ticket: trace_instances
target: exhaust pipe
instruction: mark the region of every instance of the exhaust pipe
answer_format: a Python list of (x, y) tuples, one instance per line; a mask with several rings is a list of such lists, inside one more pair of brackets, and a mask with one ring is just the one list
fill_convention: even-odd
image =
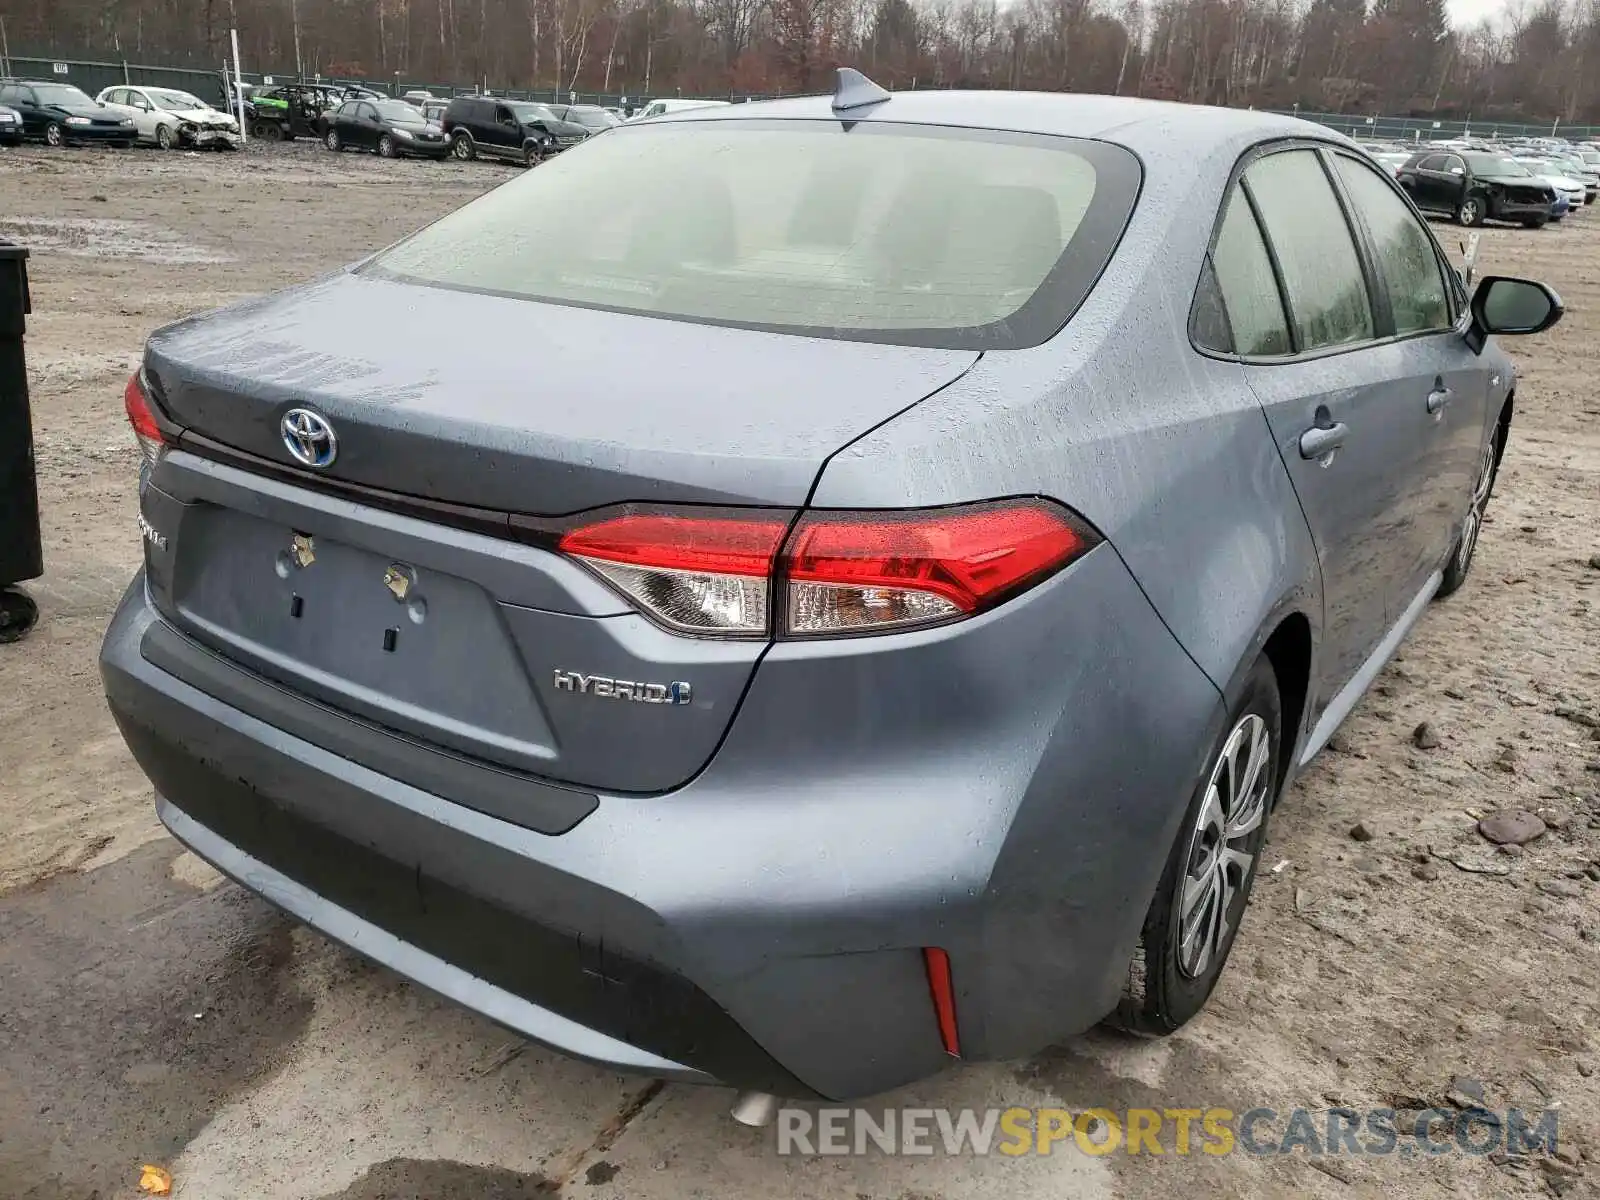
[(770, 1124), (775, 1118), (779, 1105), (778, 1097), (769, 1093), (748, 1091), (741, 1093), (737, 1096), (730, 1115), (738, 1123), (753, 1128), (761, 1128)]

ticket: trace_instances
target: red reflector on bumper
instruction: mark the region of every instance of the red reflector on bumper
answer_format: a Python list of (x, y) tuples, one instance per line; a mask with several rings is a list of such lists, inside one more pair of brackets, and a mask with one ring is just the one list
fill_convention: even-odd
[(945, 950), (935, 947), (924, 947), (923, 954), (930, 992), (944, 1049), (950, 1056), (960, 1058), (960, 1051), (954, 997), (953, 980), (949, 956)]

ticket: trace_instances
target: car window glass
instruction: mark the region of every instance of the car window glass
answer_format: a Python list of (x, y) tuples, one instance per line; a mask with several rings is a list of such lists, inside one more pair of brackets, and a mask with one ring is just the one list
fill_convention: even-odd
[(1292, 349), (1287, 324), (1268, 253), (1256, 220), (1240, 188), (1233, 188), (1211, 257), (1232, 333), (1233, 350), (1245, 356), (1285, 355)]
[[(979, 339), (1037, 337), (1046, 324), (1066, 321), (1052, 297), (1091, 278), (1078, 267), (1080, 256), (1108, 254), (1116, 242), (1091, 231), (1122, 219), (1124, 171), (1134, 165), (1108, 144), (1067, 138), (1002, 140), (882, 122), (844, 128), (833, 122), (746, 122), (656, 124), (602, 137), (556, 171), (530, 172), (505, 192), (491, 192), (386, 253), (368, 269), (449, 286), (695, 320), (861, 337), (890, 332), (909, 342), (959, 346)], [(536, 231), (550, 227), (564, 230), (556, 243)]]
[(1354, 206), (1362, 216), (1371, 235), (1382, 280), (1390, 300), (1397, 334), (1447, 329), (1452, 325), (1446, 288), (1434, 242), (1404, 200), (1372, 169), (1342, 154), (1334, 159)]
[(1364, 276), (1351, 232), (1317, 154), (1309, 149), (1274, 153), (1254, 163), (1244, 174), (1281, 269), (1299, 349), (1303, 351), (1355, 343), (1373, 337), (1373, 321)]
[(1445, 158), (1445, 165), (1444, 169), (1451, 172), (1465, 172), (1465, 165), (1464, 160), (1457, 156), (1452, 155)]
[(499, 106), (496, 110), (496, 119), (499, 124), (510, 126), (514, 126), (516, 122), (514, 117), (509, 109)]
[(1432, 171), (1445, 171), (1447, 159), (1445, 155), (1432, 155), (1423, 159), (1418, 169)]
[(1208, 256), (1203, 266), (1191, 319), (1191, 337), (1198, 346), (1226, 353), (1232, 353), (1233, 344), (1226, 311), (1212, 262)]

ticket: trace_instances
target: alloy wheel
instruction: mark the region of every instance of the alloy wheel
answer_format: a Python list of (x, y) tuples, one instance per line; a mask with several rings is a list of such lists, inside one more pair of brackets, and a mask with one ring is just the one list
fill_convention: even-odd
[(1177, 967), (1186, 978), (1200, 977), (1225, 950), (1235, 919), (1235, 901), (1249, 878), (1256, 854), (1248, 846), (1266, 814), (1271, 784), (1267, 767), (1272, 758), (1272, 733), (1263, 717), (1251, 712), (1240, 719), (1228, 737), (1212, 771), (1192, 834), (1185, 873), (1177, 890), (1178, 920)]
[(171, 150), (173, 143), (173, 138), (171, 128), (165, 125), (161, 125), (157, 131), (157, 143), (159, 148), (163, 150)]
[(45, 130), (45, 142), (52, 147), (59, 147), (63, 145), (64, 139), (62, 128), (58, 124), (50, 123)]

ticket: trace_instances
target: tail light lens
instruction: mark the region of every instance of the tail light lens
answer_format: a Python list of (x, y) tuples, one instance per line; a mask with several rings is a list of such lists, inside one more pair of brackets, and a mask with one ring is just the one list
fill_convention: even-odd
[(167, 445), (146, 394), (140, 372), (135, 372), (129, 379), (125, 389), (125, 409), (136, 439), (147, 462), (154, 466), (164, 454)]
[(943, 622), (969, 616), (999, 604), (1067, 564), (1089, 548), (1088, 534), (1058, 506), (1042, 500), (1022, 500), (952, 509), (890, 514), (807, 513), (798, 525), (784, 555), (785, 633), (798, 637), (881, 630)]
[(580, 560), (659, 622), (677, 631), (706, 635), (765, 636), (770, 628), (770, 584), (774, 561), (790, 522), (789, 515), (692, 515), (684, 513), (629, 512), (568, 531), (560, 538), (558, 549)]
[[(897, 512), (812, 512), (793, 526), (790, 513), (629, 510), (569, 529), (559, 537), (558, 549), (584, 563), (658, 622), (676, 631), (701, 635), (749, 637), (811, 637), (888, 632), (959, 620), (989, 609), (1042, 581), (1093, 547), (1099, 536), (1060, 505), (1033, 498), (944, 509)], [(774, 601), (781, 606), (781, 619), (774, 620)]]

